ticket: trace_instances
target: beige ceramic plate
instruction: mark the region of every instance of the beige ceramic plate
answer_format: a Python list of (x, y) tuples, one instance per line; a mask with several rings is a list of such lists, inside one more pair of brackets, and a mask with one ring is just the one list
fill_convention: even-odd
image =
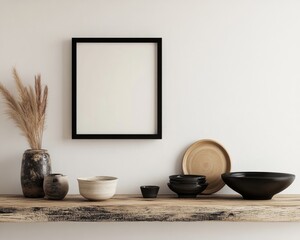
[(216, 192), (220, 190), (225, 184), (221, 178), (221, 174), (228, 172), (230, 172), (231, 167), (230, 158), (228, 154), (224, 148), (218, 143), (212, 140), (200, 140), (191, 145), (187, 150), (183, 158), (182, 166), (184, 174), (205, 175), (208, 183), (208, 187), (201, 194), (211, 194)]

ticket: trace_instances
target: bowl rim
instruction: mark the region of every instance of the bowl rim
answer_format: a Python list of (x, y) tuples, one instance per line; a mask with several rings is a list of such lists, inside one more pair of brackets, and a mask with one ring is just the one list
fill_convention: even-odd
[[(210, 184), (207, 182), (203, 183), (201, 183), (188, 186), (190, 187), (196, 187), (207, 186)], [(168, 182), (167, 184), (168, 186), (172, 186), (179, 187), (175, 185), (177, 184), (174, 185), (173, 183)]]
[(90, 177), (81, 177), (76, 179), (80, 182), (104, 182), (117, 181), (118, 179), (117, 177), (109, 176), (94, 176)]
[(173, 174), (175, 175), (170, 175), (169, 178), (171, 180), (190, 181), (197, 181), (206, 179), (206, 176), (205, 175), (189, 174)]
[(139, 187), (141, 188), (139, 189), (159, 189), (160, 187), (156, 185), (143, 185)]
[(195, 184), (207, 182), (207, 180), (205, 179), (200, 179), (196, 181), (187, 181), (181, 180), (169, 179), (169, 182), (175, 183), (188, 184)]
[(202, 185), (209, 182), (205, 181), (206, 182), (189, 182), (191, 183), (185, 182), (174, 182), (170, 181), (167, 183), (169, 183), (176, 186), (180, 186), (184, 187), (184, 186), (188, 187), (193, 186)]
[[(295, 178), (295, 175), (290, 173), (274, 172), (256, 171), (237, 171), (239, 172), (234, 172), (224, 173), (220, 176), (227, 178), (242, 179), (265, 179), (284, 178), (291, 178), (289, 177)], [(260, 174), (262, 175), (259, 175)]]

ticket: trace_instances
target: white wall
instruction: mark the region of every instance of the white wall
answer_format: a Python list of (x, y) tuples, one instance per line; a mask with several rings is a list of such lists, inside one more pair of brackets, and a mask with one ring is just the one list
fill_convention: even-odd
[[(0, 0), (0, 81), (12, 88), (11, 67), (16, 66), (25, 82), (32, 83), (34, 74), (40, 72), (43, 82), (47, 84), (50, 90), (47, 124), (43, 145), (51, 154), (53, 171), (68, 174), (71, 193), (78, 193), (76, 178), (80, 176), (103, 175), (114, 175), (120, 178), (118, 193), (138, 193), (141, 184), (157, 184), (161, 186), (161, 193), (169, 192), (166, 185), (168, 175), (180, 172), (183, 153), (190, 144), (199, 139), (208, 138), (215, 139), (224, 145), (232, 158), (232, 170), (256, 170), (290, 172), (300, 176), (300, 80), (300, 2), (296, 0), (209, 0), (162, 1), (130, 0), (94, 0), (34, 1)], [(163, 37), (163, 140), (71, 140), (71, 37)], [(166, 239), (171, 237), (175, 239), (200, 237), (244, 239), (279, 239), (288, 234), (289, 239), (297, 239), (299, 224), (243, 223), (154, 223), (56, 224), (0, 224), (0, 239), (18, 239), (22, 236), (35, 240), (42, 235), (45, 240), (60, 236), (66, 239), (81, 239), (85, 237), (109, 239)], [(21, 193), (19, 178), (21, 155), (28, 146), (25, 140), (4, 114), (4, 104), (0, 102), (0, 193)], [(300, 182), (298, 178), (285, 193), (299, 193)], [(221, 192), (232, 193), (226, 186)]]

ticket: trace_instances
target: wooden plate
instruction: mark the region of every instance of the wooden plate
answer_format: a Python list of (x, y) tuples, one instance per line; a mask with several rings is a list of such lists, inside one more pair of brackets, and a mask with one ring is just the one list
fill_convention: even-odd
[(225, 184), (221, 178), (221, 174), (225, 173), (230, 172), (231, 166), (230, 158), (228, 154), (224, 148), (218, 143), (212, 140), (208, 140), (204, 139), (196, 142), (189, 147), (185, 153), (183, 159), (182, 166), (184, 174), (205, 175), (208, 183), (208, 187), (201, 194), (211, 194), (216, 192), (220, 190)]

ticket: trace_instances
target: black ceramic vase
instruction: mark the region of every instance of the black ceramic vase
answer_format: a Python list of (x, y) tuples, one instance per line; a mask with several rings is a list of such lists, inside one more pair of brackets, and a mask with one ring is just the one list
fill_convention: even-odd
[(51, 160), (47, 150), (42, 150), (44, 149), (39, 150), (29, 149), (24, 152), (22, 161), (21, 172), (21, 181), (22, 189), (24, 197), (33, 198), (41, 198), (45, 196), (44, 190), (43, 189), (43, 185), (44, 177), (51, 173)]

